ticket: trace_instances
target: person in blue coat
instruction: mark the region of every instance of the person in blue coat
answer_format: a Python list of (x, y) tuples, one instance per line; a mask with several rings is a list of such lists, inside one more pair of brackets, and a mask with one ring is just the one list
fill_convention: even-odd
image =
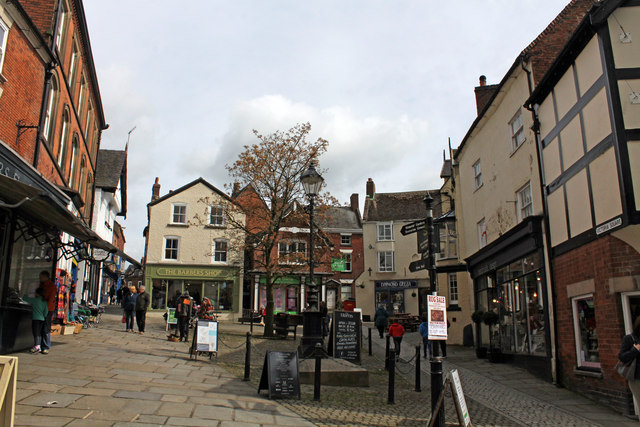
[(419, 327), (419, 332), (421, 336), (423, 341), (424, 357), (426, 360), (427, 356), (427, 351), (428, 349), (428, 354), (431, 359), (432, 355), (432, 345), (428, 338), (429, 336), (428, 322), (427, 315), (423, 314), (422, 318), (422, 322)]

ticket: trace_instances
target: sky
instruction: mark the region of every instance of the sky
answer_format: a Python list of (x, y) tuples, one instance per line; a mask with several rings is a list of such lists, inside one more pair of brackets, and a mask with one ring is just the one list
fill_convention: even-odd
[(117, 219), (125, 227), (126, 252), (139, 260), (144, 254), (143, 230), (147, 221), (146, 204), (150, 201), (152, 184), (158, 176), (162, 195), (201, 176), (221, 190), (230, 180), (224, 166), (233, 162), (245, 145), (257, 142), (252, 130), (269, 133), (310, 121), (312, 138), (322, 137), (329, 141), (329, 151), (320, 159), (327, 190), (345, 204), (352, 193), (359, 193), (362, 205), (366, 179), (373, 178), (378, 193), (440, 188), (442, 182), (439, 176), (448, 138), (455, 149), (476, 117), (474, 89), (480, 75), (487, 75), (488, 84), (498, 83), (519, 54), (560, 12), (569, 0), (463, 0), (440, 2), (425, 0), (187, 0), (178, 2), (165, 0), (83, 0), (106, 120), (110, 127), (102, 133), (101, 149), (124, 149), (131, 128), (128, 160), (127, 217)]

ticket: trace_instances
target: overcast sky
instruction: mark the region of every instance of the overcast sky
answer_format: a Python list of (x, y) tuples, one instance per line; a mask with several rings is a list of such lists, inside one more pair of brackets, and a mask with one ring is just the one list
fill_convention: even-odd
[(313, 138), (321, 136), (330, 142), (328, 153), (321, 160), (328, 191), (345, 203), (353, 192), (364, 194), (366, 178), (373, 178), (378, 192), (407, 191), (441, 187), (439, 174), (448, 136), (455, 149), (477, 114), (473, 89), (482, 73), (487, 76), (489, 84), (498, 83), (518, 55), (558, 14), (569, 0), (464, 0), (441, 2), (426, 0), (270, 0), (186, 1), (151, 0), (84, 0), (86, 13), (108, 129), (103, 132), (101, 148), (123, 149), (130, 129), (137, 127), (131, 135), (128, 164), (128, 219), (117, 219), (125, 226), (126, 252), (135, 258), (143, 257), (146, 210), (155, 176), (160, 178), (162, 195), (201, 176), (222, 190), (229, 181), (225, 168), (246, 145), (256, 141), (252, 128), (264, 133), (288, 129), (300, 122), (311, 122)]

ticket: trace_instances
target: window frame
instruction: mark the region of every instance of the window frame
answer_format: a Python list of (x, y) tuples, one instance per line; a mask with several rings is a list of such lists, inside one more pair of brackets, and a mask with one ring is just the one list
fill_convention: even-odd
[(478, 245), (480, 249), (481, 248), (485, 247), (488, 243), (488, 239), (487, 235), (486, 224), (485, 218), (482, 218), (481, 220), (477, 222)]
[(53, 144), (55, 128), (60, 87), (57, 77), (53, 75), (50, 81), (49, 98), (47, 104), (47, 108), (45, 111), (45, 116), (42, 135), (50, 148), (53, 148)]
[(72, 99), (74, 98), (76, 93), (75, 84), (75, 77), (78, 72), (80, 57), (80, 48), (76, 39), (75, 34), (72, 38), (72, 47), (71, 56), (68, 73), (68, 79), (69, 89), (72, 95)]
[(345, 261), (345, 268), (344, 273), (349, 273), (353, 271), (353, 265), (352, 267), (353, 259), (353, 255), (352, 257), (353, 251), (351, 250), (340, 250), (342, 257)]
[[(459, 289), (458, 282), (457, 273), (453, 272), (452, 273), (448, 273), (447, 277), (447, 281), (449, 300), (449, 305), (459, 305)], [(455, 291), (452, 291), (452, 277), (455, 284)], [(453, 296), (455, 293), (455, 299)]]
[(55, 42), (54, 44), (60, 56), (63, 57), (64, 56), (66, 36), (67, 28), (69, 20), (69, 6), (66, 0), (61, 1), (62, 6), (58, 23), (58, 28), (56, 29)]
[[(212, 262), (216, 264), (229, 264), (229, 239), (220, 239), (214, 239), (213, 244), (213, 251)], [(222, 253), (222, 251), (218, 251), (218, 244), (222, 243), (226, 244), (225, 245), (224, 256), (224, 260), (216, 260), (218, 253)]]
[(2, 71), (6, 55), (6, 47), (10, 28), (8, 24), (5, 23), (3, 19), (0, 19), (0, 26), (4, 31), (4, 35), (3, 40), (0, 41), (0, 75)]
[(69, 110), (67, 106), (65, 106), (62, 117), (62, 127), (60, 131), (60, 143), (58, 148), (57, 159), (57, 163), (61, 171), (64, 172), (65, 166), (65, 162), (67, 142), (66, 140), (69, 138), (71, 122), (70, 119), (70, 114)]
[[(393, 221), (385, 221), (383, 222), (377, 222), (376, 225), (376, 241), (378, 242), (389, 241), (394, 241), (393, 225)], [(389, 238), (381, 238), (380, 229), (380, 227), (388, 227), (389, 229)], [(383, 237), (387, 237), (385, 232), (385, 236), (381, 236)]]
[[(533, 205), (533, 200), (530, 181), (523, 186), (518, 190), (516, 192), (516, 201), (517, 217), (519, 222), (530, 216), (534, 216)], [(528, 189), (529, 202), (525, 205), (522, 204), (521, 194)], [(524, 215), (523, 210), (530, 209), (530, 212), (526, 215)]]
[[(438, 245), (439, 245), (437, 254), (439, 259), (452, 259), (457, 258), (458, 254), (457, 247), (457, 230), (455, 221), (450, 221), (446, 220), (438, 223), (436, 228), (438, 232)], [(449, 249), (452, 244), (455, 249), (454, 253), (450, 253)], [(454, 234), (451, 234), (451, 225), (453, 226)], [(445, 231), (444, 240), (443, 238), (442, 229), (446, 230)], [(445, 252), (442, 251), (443, 245)]]
[[(174, 262), (179, 260), (180, 258), (180, 237), (178, 236), (164, 236), (162, 256), (162, 260), (165, 261), (170, 261)], [(177, 246), (175, 249), (176, 257), (174, 258), (167, 258), (167, 243), (169, 240), (173, 240), (177, 241)], [(171, 248), (172, 252), (175, 248)]]
[[(396, 271), (395, 266), (396, 268), (395, 261), (395, 251), (378, 251), (377, 254), (377, 260), (378, 272), (381, 273), (392, 273)], [(385, 264), (385, 269), (383, 269), (383, 267), (381, 263), (381, 255), (384, 254), (385, 258), (385, 263), (386, 265), (388, 255), (390, 254), (391, 256), (391, 265), (389, 270)]]
[[(225, 217), (226, 209), (224, 205), (214, 204), (216, 205), (211, 205), (209, 208), (209, 221), (208, 225), (214, 227), (225, 227), (226, 223), (225, 221)], [(220, 215), (221, 223), (219, 224), (215, 223), (217, 224), (212, 223), (213, 213), (213, 209), (221, 209), (221, 213)]]
[[(522, 114), (522, 110), (520, 107), (516, 113), (508, 123), (510, 136), (511, 154), (515, 153), (526, 141), (526, 134), (524, 128), (524, 119)], [(514, 132), (513, 126), (518, 120), (519, 119), (520, 123), (520, 127)], [(521, 135), (522, 137), (521, 141), (518, 141), (518, 137)]]
[[(170, 223), (172, 225), (188, 225), (188, 207), (187, 203), (176, 202), (171, 204)], [(177, 207), (184, 207), (184, 222), (176, 222), (175, 219), (175, 208)]]
[(482, 172), (481, 161), (479, 158), (472, 166), (473, 173), (474, 179), (474, 191), (477, 190), (482, 187), (483, 183), (482, 178)]
[[(602, 366), (601, 362), (596, 362), (582, 361), (580, 353), (582, 341), (579, 326), (578, 317), (577, 302), (581, 300), (591, 299), (594, 300), (594, 317), (595, 315), (595, 299), (593, 293), (582, 294), (571, 298), (572, 316), (574, 331), (574, 336), (576, 356), (576, 367), (591, 370), (601, 370)], [(596, 325), (596, 332), (597, 330), (597, 323)]]
[[(303, 262), (291, 260), (291, 254), (302, 254), (304, 260), (307, 258), (308, 245), (306, 241), (293, 239), (293, 240), (286, 239), (278, 241), (278, 260), (279, 264), (288, 265), (301, 265), (305, 263)], [(304, 251), (300, 251), (300, 245), (304, 245)], [(281, 245), (285, 245), (284, 246), (286, 250), (284, 251), (281, 250)], [(295, 250), (292, 251), (291, 249), (295, 244)]]
[[(341, 233), (340, 238), (340, 245), (342, 246), (351, 247), (352, 245), (352, 234), (350, 233)], [(348, 241), (346, 243), (345, 241), (345, 237)]]
[(75, 180), (75, 176), (79, 165), (78, 165), (80, 157), (79, 154), (79, 139), (78, 134), (74, 132), (72, 139), (71, 152), (70, 164), (68, 180), (67, 180), (69, 188), (74, 189)]

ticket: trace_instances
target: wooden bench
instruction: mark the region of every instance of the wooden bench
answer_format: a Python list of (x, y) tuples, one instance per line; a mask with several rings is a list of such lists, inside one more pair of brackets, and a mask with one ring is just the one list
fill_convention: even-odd
[(285, 339), (287, 338), (290, 332), (292, 332), (295, 340), (297, 339), (297, 329), (298, 323), (296, 318), (286, 313), (279, 313), (274, 316), (274, 330), (277, 335), (282, 337)]
[(287, 338), (290, 332), (292, 332), (294, 340), (298, 339), (297, 338), (297, 325), (295, 324), (289, 324), (285, 327), (275, 326), (274, 329), (276, 335), (281, 336), (285, 339)]

